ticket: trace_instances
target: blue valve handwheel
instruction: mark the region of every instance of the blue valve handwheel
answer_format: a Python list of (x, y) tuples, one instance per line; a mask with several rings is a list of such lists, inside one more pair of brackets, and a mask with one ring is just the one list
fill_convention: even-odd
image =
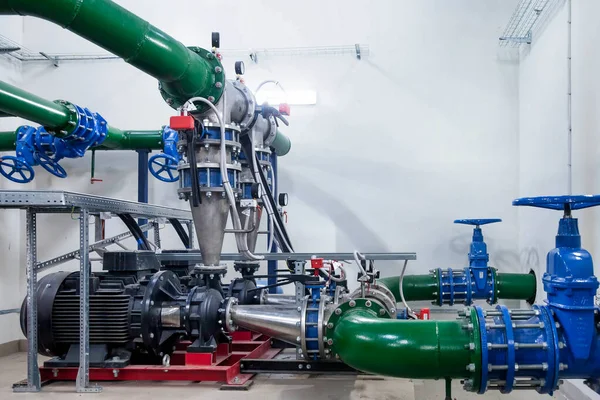
[(581, 209), (600, 205), (600, 195), (574, 195), (567, 196), (551, 196), (529, 197), (516, 199), (511, 203), (515, 206), (527, 206), (550, 209), (557, 210), (564, 210), (565, 205), (569, 205), (571, 210)]
[(49, 156), (43, 153), (39, 152), (35, 152), (33, 155), (34, 160), (47, 171), (53, 175), (62, 178), (67, 178), (67, 173), (63, 167), (61, 166)]
[(503, 221), (500, 219), (458, 219), (453, 222), (459, 224), (476, 225), (483, 225), (500, 222)]
[(149, 169), (152, 175), (156, 178), (164, 182), (175, 182), (179, 180), (179, 173), (177, 172), (177, 168), (178, 162), (176, 158), (170, 155), (162, 153), (152, 156), (149, 160)]
[(3, 176), (11, 181), (18, 183), (27, 183), (33, 180), (35, 174), (33, 168), (28, 164), (19, 158), (9, 155), (0, 157), (0, 172)]

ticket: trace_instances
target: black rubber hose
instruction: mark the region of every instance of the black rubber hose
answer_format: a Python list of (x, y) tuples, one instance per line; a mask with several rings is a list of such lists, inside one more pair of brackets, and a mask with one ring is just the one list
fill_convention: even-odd
[(136, 241), (138, 243), (142, 250), (152, 250), (149, 243), (147, 238), (144, 234), (135, 220), (130, 214), (118, 214), (119, 217), (127, 227), (132, 234)]
[(189, 249), (190, 247), (190, 239), (188, 233), (187, 233), (182, 225), (179, 220), (175, 219), (169, 219), (169, 221), (175, 230), (180, 239), (184, 245), (185, 248)]
[[(278, 212), (276, 212), (277, 208), (276, 202), (270, 189), (262, 168), (258, 168), (258, 170), (262, 185), (267, 195), (268, 200), (274, 212), (274, 222), (277, 226), (274, 233), (283, 251), (288, 252), (294, 252), (292, 244), (282, 219)], [(249, 160), (249, 164), (254, 176), (254, 164), (250, 160), (252, 152), (250, 139), (249, 139), (248, 135), (244, 135), (241, 139), (243, 150)], [(289, 248), (286, 244), (286, 241), (290, 246)], [(282, 234), (285, 240), (282, 240)], [(258, 161), (256, 165), (260, 165)]]
[(198, 173), (196, 155), (195, 148), (196, 140), (196, 136), (197, 132), (202, 130), (202, 125), (197, 121), (195, 121), (195, 127), (193, 131), (187, 131), (188, 143), (188, 161), (190, 166), (190, 170), (192, 190), (192, 206), (197, 207), (202, 203), (199, 183), (198, 180)]

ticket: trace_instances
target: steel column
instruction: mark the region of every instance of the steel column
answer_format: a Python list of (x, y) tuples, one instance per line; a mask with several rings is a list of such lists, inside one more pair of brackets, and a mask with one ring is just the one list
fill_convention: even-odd
[[(149, 186), (148, 175), (148, 158), (149, 150), (144, 149), (140, 150), (137, 150), (138, 156), (138, 202), (143, 203), (148, 203), (149, 191), (148, 184)], [(148, 220), (144, 218), (140, 218), (137, 224), (141, 226), (147, 224)], [(140, 249), (140, 244), (138, 244), (138, 249)], [(147, 236), (145, 232), (144, 235)]]
[(76, 389), (78, 393), (95, 392), (99, 392), (103, 389), (99, 386), (89, 387), (89, 287), (91, 271), (91, 266), (89, 262), (89, 255), (88, 251), (89, 241), (89, 224), (88, 226), (89, 212), (87, 209), (80, 209), (79, 225), (80, 233), (80, 331), (79, 358), (79, 365), (76, 382)]
[(36, 213), (27, 208), (26, 217), (26, 242), (27, 264), (27, 304), (28, 308), (27, 319), (28, 352), (27, 359), (27, 385), (13, 388), (17, 392), (39, 392), (41, 388), (40, 376), (37, 353), (38, 349), (38, 329), (37, 306), (37, 272), (35, 267), (37, 262), (37, 256)]
[(161, 249), (160, 229), (158, 220), (155, 219), (152, 223), (153, 232), (154, 238), (154, 243), (157, 249)]

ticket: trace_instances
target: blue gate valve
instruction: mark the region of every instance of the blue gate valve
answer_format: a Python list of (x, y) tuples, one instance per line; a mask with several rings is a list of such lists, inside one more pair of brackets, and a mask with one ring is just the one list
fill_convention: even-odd
[(488, 266), (489, 256), (487, 252), (487, 246), (483, 239), (483, 235), (480, 226), (492, 223), (501, 222), (501, 219), (457, 219), (454, 223), (461, 224), (474, 225), (473, 236), (468, 256), (469, 258), (469, 267), (462, 269), (454, 269), (450, 268), (446, 269), (439, 268), (431, 271), (438, 279), (439, 291), (437, 302), (433, 303), (441, 306), (445, 304), (452, 305), (459, 303), (470, 305), (477, 299), (486, 299), (489, 304), (496, 303), (496, 269)]
[(474, 225), (472, 240), (470, 247), (470, 251), (468, 255), (469, 261), (469, 266), (472, 270), (472, 279), (474, 280), (477, 291), (481, 292), (486, 289), (487, 283), (489, 255), (487, 251), (487, 247), (480, 226), (493, 223), (501, 222), (501, 219), (458, 219), (453, 222), (459, 224)]
[(520, 198), (513, 201), (514, 206), (528, 206), (563, 211), (563, 216), (560, 220), (556, 237), (556, 247), (547, 254), (547, 269), (542, 278), (547, 298), (548, 305), (560, 323), (559, 327), (564, 330), (572, 354), (575, 360), (588, 360), (596, 335), (595, 313), (596, 307), (594, 302), (596, 291), (599, 286), (598, 280), (594, 275), (593, 262), (590, 253), (581, 247), (581, 239), (578, 228), (578, 220), (572, 217), (571, 211), (600, 205), (600, 195), (579, 195), (575, 196), (552, 196)]
[(163, 128), (163, 153), (152, 156), (149, 160), (149, 169), (151, 174), (160, 181), (167, 182), (175, 182), (179, 180), (179, 174), (177, 167), (181, 159), (181, 155), (178, 153), (177, 148), (178, 132), (165, 125)]

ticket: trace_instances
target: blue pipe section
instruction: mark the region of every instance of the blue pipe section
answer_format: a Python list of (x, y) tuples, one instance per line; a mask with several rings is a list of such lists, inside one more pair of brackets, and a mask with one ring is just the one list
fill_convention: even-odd
[(468, 255), (469, 261), (469, 266), (461, 270), (439, 268), (432, 271), (437, 278), (441, 289), (438, 294), (437, 305), (453, 305), (457, 303), (461, 304), (470, 305), (477, 299), (484, 299), (490, 304), (496, 303), (496, 270), (488, 265), (489, 257), (486, 244), (480, 226), (497, 222), (501, 222), (501, 219), (458, 219), (453, 223), (461, 224), (474, 225), (472, 241), (470, 245), (470, 250)]

